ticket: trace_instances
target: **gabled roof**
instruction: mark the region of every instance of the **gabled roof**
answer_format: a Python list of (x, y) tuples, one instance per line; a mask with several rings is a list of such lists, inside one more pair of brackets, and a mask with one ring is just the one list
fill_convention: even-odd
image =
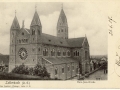
[(68, 39), (68, 43), (70, 46), (71, 47), (82, 47), (82, 43), (84, 42), (85, 37), (82, 37), (78, 38), (74, 38)]
[(12, 24), (11, 29), (20, 29), (20, 26), (16, 16), (15, 16)]
[(61, 9), (61, 10), (58, 21), (57, 25), (67, 25), (67, 19), (63, 9)]
[(58, 37), (46, 34), (42, 33), (42, 42), (45, 44), (55, 45), (59, 46), (72, 47), (82, 47), (82, 44), (85, 38), (86, 37), (75, 38), (69, 39), (65, 39)]
[(66, 21), (66, 16), (63, 9), (62, 8), (60, 14), (59, 18), (61, 18), (63, 23), (66, 23), (65, 19)]
[[(82, 47), (82, 45), (84, 41), (85, 37), (76, 38), (66, 39), (59, 37), (47, 34), (43, 33), (42, 33), (40, 38), (41, 38), (43, 44), (55, 45), (58, 46), (71, 47)], [(21, 30), (25, 30), (28, 34), (30, 34), (30, 30), (25, 28)]]
[(0, 55), (0, 65), (1, 63), (2, 62), (7, 65), (9, 65), (9, 55)]
[(32, 26), (36, 25), (41, 26), (41, 24), (39, 16), (37, 12), (36, 10), (32, 20), (31, 25)]
[(23, 30), (29, 34), (30, 34), (30, 30), (26, 28), (21, 28), (20, 30), (22, 31)]
[(62, 38), (50, 35), (42, 33), (42, 41), (44, 44), (48, 44), (62, 46), (69, 46), (66, 40)]

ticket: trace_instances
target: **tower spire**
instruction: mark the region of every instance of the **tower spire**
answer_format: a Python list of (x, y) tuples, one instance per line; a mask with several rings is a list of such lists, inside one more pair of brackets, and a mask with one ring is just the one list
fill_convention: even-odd
[(41, 23), (39, 16), (37, 12), (38, 11), (35, 11), (31, 24), (31, 26), (36, 26), (34, 25), (42, 26)]
[(20, 26), (16, 16), (16, 9), (15, 11), (15, 16), (12, 24), (11, 29), (20, 29)]
[(62, 2), (61, 8), (63, 9), (63, 4)]
[(65, 38), (63, 39), (68, 39), (68, 25), (66, 16), (63, 9), (63, 4), (62, 2), (62, 7), (59, 17), (57, 24), (57, 36), (60, 37)]

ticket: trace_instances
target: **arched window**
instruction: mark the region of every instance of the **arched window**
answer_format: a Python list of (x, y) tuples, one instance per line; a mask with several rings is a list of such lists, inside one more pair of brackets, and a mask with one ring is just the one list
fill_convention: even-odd
[(26, 42), (28, 42), (28, 39), (26, 39)]
[(46, 47), (43, 51), (43, 56), (48, 56), (48, 49)]
[(38, 35), (40, 35), (40, 30), (38, 28)]
[(36, 30), (32, 29), (32, 35), (35, 35), (35, 31)]
[(55, 75), (59, 74), (58, 73), (58, 69), (56, 67), (55, 69)]
[(51, 56), (53, 56), (53, 51), (51, 49)]
[(19, 40), (19, 43), (21, 43), (21, 40)]
[(60, 56), (61, 54), (60, 50), (58, 50), (57, 55)]
[(63, 52), (63, 56), (66, 56), (66, 52), (64, 50)]
[(22, 35), (24, 35), (24, 32), (22, 32)]
[(74, 70), (74, 63), (72, 63), (72, 70)]
[(45, 56), (45, 51), (43, 49), (43, 56)]
[(77, 55), (77, 50), (76, 52), (76, 57)]
[(58, 33), (60, 33), (60, 30), (58, 30)]
[(87, 51), (85, 51), (85, 60), (87, 60), (87, 55), (88, 57)]
[(14, 37), (14, 33), (12, 33), (12, 37)]
[(55, 56), (55, 50), (53, 48), (51, 51), (51, 56)]
[(45, 48), (45, 56), (48, 56), (48, 50), (49, 49)]
[(61, 29), (61, 32), (63, 32), (63, 29)]
[(40, 51), (40, 47), (39, 46), (38, 51)]
[(77, 53), (78, 57), (79, 55), (79, 50)]
[(70, 71), (70, 67), (68, 65), (68, 71)]
[(70, 51), (69, 52), (68, 50), (67, 55), (70, 56)]
[(55, 56), (55, 50), (53, 48), (53, 56)]
[(35, 51), (35, 48), (33, 46), (32, 51)]
[(78, 72), (78, 67), (77, 65), (76, 72), (77, 74)]
[(76, 56), (75, 52), (74, 51), (74, 56)]
[(64, 68), (62, 66), (62, 73), (64, 73)]

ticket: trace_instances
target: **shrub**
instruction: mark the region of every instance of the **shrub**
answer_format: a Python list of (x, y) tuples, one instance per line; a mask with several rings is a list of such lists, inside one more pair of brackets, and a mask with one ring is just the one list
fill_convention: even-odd
[(28, 68), (28, 67), (24, 65), (16, 66), (12, 71), (12, 73), (20, 74), (29, 75), (39, 76), (46, 79), (49, 78), (50, 78), (50, 74), (48, 73), (46, 68), (45, 67), (40, 65), (41, 64), (37, 64), (33, 69), (32, 67)]
[(50, 77), (49, 72), (48, 74), (47, 70), (43, 65), (43, 67), (39, 64), (37, 64), (34, 68), (33, 70), (34, 74), (34, 75), (44, 77)]
[(23, 74), (28, 75), (29, 73), (28, 67), (27, 67), (24, 65), (19, 65), (21, 66), (16, 66), (12, 71), (12, 73)]

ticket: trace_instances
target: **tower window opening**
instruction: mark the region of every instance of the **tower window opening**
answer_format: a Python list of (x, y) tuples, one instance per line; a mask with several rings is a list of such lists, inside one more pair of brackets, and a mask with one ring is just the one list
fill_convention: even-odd
[(26, 39), (26, 42), (28, 42), (28, 39)]
[(74, 51), (74, 57), (76, 55)]
[(55, 70), (55, 75), (57, 75), (58, 71), (57, 67)]
[(67, 52), (68, 56), (70, 56), (70, 51)]
[(85, 58), (87, 61), (87, 57), (88, 53), (89, 52), (85, 51)]
[(79, 50), (77, 54), (79, 57)]
[(68, 71), (70, 71), (70, 67), (68, 65)]
[(55, 56), (55, 51), (54, 48), (51, 52), (51, 56)]
[(58, 33), (60, 33), (60, 30), (58, 30)]
[(62, 73), (64, 73), (64, 68), (62, 68)]
[(38, 51), (40, 51), (40, 48), (38, 48)]
[(77, 50), (76, 52), (76, 57), (77, 55)]
[(61, 53), (58, 49), (57, 55), (60, 56), (61, 54)]
[(63, 32), (63, 29), (61, 29), (61, 32)]
[(12, 37), (14, 37), (14, 33), (12, 33)]
[(43, 52), (43, 56), (48, 56), (48, 49), (46, 47)]
[(23, 35), (24, 35), (23, 31), (22, 34)]
[(34, 48), (31, 50), (34, 51), (36, 49)]
[(19, 43), (21, 43), (21, 40), (19, 40)]
[(32, 35), (35, 35), (35, 30), (32, 30)]
[(60, 42), (61, 44), (63, 43), (61, 42)]
[(38, 33), (40, 36), (40, 30), (38, 28)]

